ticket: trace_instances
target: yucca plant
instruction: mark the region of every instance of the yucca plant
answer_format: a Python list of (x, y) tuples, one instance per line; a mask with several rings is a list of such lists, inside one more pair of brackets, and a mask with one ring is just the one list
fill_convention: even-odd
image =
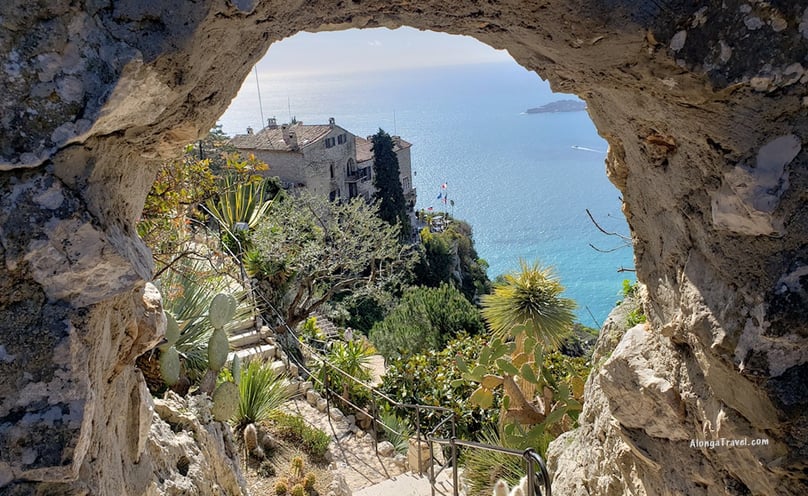
[(406, 454), (408, 450), (408, 441), (411, 436), (411, 429), (409, 424), (406, 420), (399, 417), (395, 414), (391, 407), (386, 405), (379, 410), (379, 416), (386, 438), (394, 447), (397, 453)]
[(290, 398), (283, 376), (276, 375), (269, 363), (259, 359), (252, 359), (241, 369), (241, 377), (239, 385), (240, 397), (238, 411), (234, 420), (238, 428), (242, 428), (251, 423), (263, 422), (269, 420), (271, 414)]
[(267, 189), (267, 181), (249, 182), (239, 182), (235, 176), (225, 175), (218, 185), (219, 195), (215, 198), (208, 199), (206, 203), (207, 209), (219, 222), (227, 227), (231, 232), (236, 232), (236, 223), (246, 223), (250, 230), (255, 228), (269, 209), (273, 201), (264, 199)]
[(370, 366), (370, 358), (373, 352), (360, 339), (346, 342), (334, 342), (326, 357), (328, 364), (319, 364), (316, 374), (321, 383), (326, 383), (326, 377), (330, 388), (339, 391), (342, 397), (350, 400), (351, 398), (361, 394), (361, 386), (351, 379), (340, 373), (337, 369), (361, 381), (369, 381), (372, 377)]

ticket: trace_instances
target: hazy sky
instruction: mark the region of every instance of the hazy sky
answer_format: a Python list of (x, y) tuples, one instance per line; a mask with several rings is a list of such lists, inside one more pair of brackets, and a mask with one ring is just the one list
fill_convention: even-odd
[(392, 69), (477, 63), (511, 61), (511, 57), (503, 50), (496, 50), (470, 37), (418, 30), (404, 27), (394, 30), (382, 28), (313, 33), (302, 32), (272, 45), (265, 56), (258, 64), (259, 71), (270, 71), (274, 73), (313, 73), (364, 72), (376, 69)]

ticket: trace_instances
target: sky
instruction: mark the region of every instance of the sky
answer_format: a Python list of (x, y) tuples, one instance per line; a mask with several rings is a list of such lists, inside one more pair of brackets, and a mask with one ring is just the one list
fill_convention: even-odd
[(381, 28), (312, 33), (302, 32), (273, 44), (258, 65), (259, 72), (307, 74), (358, 72), (437, 66), (513, 61), (505, 50), (496, 50), (468, 36), (451, 35), (429, 31), (420, 31), (413, 28), (403, 27), (395, 30)]

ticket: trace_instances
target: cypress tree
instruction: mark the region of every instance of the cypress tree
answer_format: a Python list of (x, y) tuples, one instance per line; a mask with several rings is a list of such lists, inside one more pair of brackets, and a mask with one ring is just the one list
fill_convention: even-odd
[(379, 216), (391, 225), (400, 224), (402, 239), (408, 239), (411, 233), (411, 226), (402, 187), (400, 180), (400, 170), (397, 156), (394, 150), (394, 144), (391, 136), (380, 128), (377, 133), (371, 137), (372, 149), (374, 156), (374, 176), (373, 183), (376, 189), (375, 197), (379, 202)]

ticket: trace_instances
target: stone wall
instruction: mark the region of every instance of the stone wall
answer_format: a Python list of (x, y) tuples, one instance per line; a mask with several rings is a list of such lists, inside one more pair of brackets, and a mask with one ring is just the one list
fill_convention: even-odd
[[(564, 439), (588, 454), (585, 463), (556, 463), (556, 494), (805, 494), (808, 427), (808, 321), (808, 211), (804, 207), (808, 186), (806, 58), (808, 51), (808, 1), (561, 0), (480, 2), (472, 0), (265, 1), (243, 0), (72, 2), (61, 0), (36, 3), (11, 0), (4, 3), (0, 31), (0, 109), (0, 402), (0, 488), (7, 493), (143, 494), (154, 469), (144, 458), (145, 393), (133, 360), (159, 333), (159, 324), (138, 326), (149, 312), (144, 282), (150, 278), (149, 256), (132, 229), (159, 161), (210, 129), (255, 63), (271, 43), (300, 31), (405, 25), (471, 36), (510, 53), (523, 66), (548, 78), (555, 89), (584, 97), (597, 128), (610, 144), (606, 171), (623, 194), (624, 208), (635, 242), (637, 276), (645, 285), (649, 329), (631, 330), (588, 385), (589, 396), (581, 430)], [(687, 438), (716, 439), (763, 436), (771, 442), (766, 448), (692, 449)], [(654, 410), (630, 410), (632, 403)]]

